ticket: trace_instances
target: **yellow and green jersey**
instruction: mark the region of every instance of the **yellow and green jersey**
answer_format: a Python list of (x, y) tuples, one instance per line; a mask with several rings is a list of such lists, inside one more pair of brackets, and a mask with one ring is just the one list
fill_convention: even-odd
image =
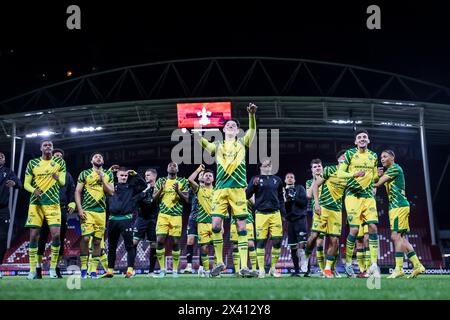
[(173, 188), (174, 183), (178, 183), (179, 190), (182, 192), (188, 192), (188, 179), (181, 177), (177, 177), (174, 179), (170, 179), (167, 177), (163, 177), (158, 179), (155, 185), (155, 189), (158, 190), (160, 189), (162, 184), (165, 183), (165, 186), (160, 197), (159, 208), (159, 213), (165, 214), (173, 216), (181, 216), (183, 209), (182, 200)]
[(385, 183), (386, 188), (389, 200), (389, 209), (404, 207), (409, 207), (409, 203), (406, 197), (405, 186), (405, 180), (403, 171), (401, 167), (397, 164), (393, 164), (392, 166), (388, 168), (384, 175), (392, 179), (391, 181)]
[(244, 188), (247, 186), (246, 175), (246, 165), (245, 161), (246, 147), (249, 147), (256, 133), (256, 122), (254, 114), (249, 114), (249, 128), (243, 138), (238, 138), (233, 141), (215, 141), (213, 144), (204, 138), (201, 139), (202, 147), (206, 149), (211, 154), (215, 154), (217, 166), (216, 181), (215, 189), (234, 188)]
[(212, 200), (214, 189), (213, 187), (209, 188), (208, 188), (204, 186), (199, 186), (199, 187), (196, 194), (197, 196), (197, 203), (198, 209), (196, 221), (199, 223), (212, 223), (211, 213), (212, 201)]
[[(247, 206), (248, 214), (246, 220), (246, 224), (253, 223), (254, 223), (254, 213), (255, 215), (254, 207), (251, 201), (249, 200), (247, 200)], [(233, 215), (231, 218), (230, 225), (235, 224), (236, 219), (235, 218)]]
[[(358, 148), (353, 148), (345, 151), (345, 159), (340, 164), (338, 172), (338, 176), (342, 178), (349, 178), (347, 186), (346, 195), (354, 196), (358, 198), (374, 198), (373, 189), (374, 182), (378, 181), (377, 167), (378, 157), (375, 153), (367, 149), (363, 152), (359, 152)], [(365, 176), (354, 178), (352, 175), (360, 171), (365, 171)]]
[[(60, 203), (59, 191), (61, 186), (65, 185), (66, 165), (63, 159), (57, 157), (53, 157), (49, 160), (45, 160), (41, 158), (32, 159), (28, 162), (25, 173), (25, 187), (27, 191), (31, 192), (30, 201), (29, 203), (35, 205), (59, 205)], [(42, 192), (41, 197), (37, 198), (33, 192), (38, 187)], [(60, 180), (56, 180), (53, 176), (53, 174), (57, 174)]]
[[(306, 181), (306, 190), (311, 189), (313, 185), (314, 179), (311, 179)], [(311, 202), (312, 210), (314, 211), (315, 202), (314, 197), (312, 197)], [(323, 185), (320, 185), (318, 191), (318, 197), (320, 198), (322, 191), (322, 189)]]
[[(82, 199), (82, 209), (86, 211), (102, 213), (106, 212), (106, 195), (103, 189), (103, 185), (99, 175), (91, 168), (81, 172), (78, 178), (78, 183), (84, 184)], [(105, 177), (107, 183), (113, 183), (114, 181), (113, 173), (109, 170), (105, 171), (102, 167), (100, 170), (104, 173)]]
[(319, 200), (320, 206), (333, 211), (342, 211), (342, 198), (346, 189), (347, 183), (348, 178), (338, 178), (337, 174), (338, 168), (335, 164), (332, 166), (328, 166), (324, 168), (322, 177), (325, 181), (322, 185), (322, 191)]

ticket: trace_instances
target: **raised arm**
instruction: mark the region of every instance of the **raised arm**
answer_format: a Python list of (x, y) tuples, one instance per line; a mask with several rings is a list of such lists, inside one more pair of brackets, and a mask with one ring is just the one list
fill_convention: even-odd
[(195, 194), (196, 193), (197, 193), (199, 186), (195, 180), (200, 172), (205, 170), (205, 166), (202, 164), (189, 176), (188, 180), (191, 187)]
[(248, 147), (249, 147), (253, 140), (256, 134), (256, 119), (255, 114), (257, 110), (257, 106), (254, 104), (250, 103), (248, 107), (247, 106), (247, 110), (249, 113), (249, 128), (246, 133), (244, 137), (244, 144)]
[(216, 152), (216, 146), (215, 144), (210, 142), (206, 139), (202, 137), (200, 133), (197, 131), (193, 133), (194, 140), (196, 140), (202, 147), (208, 151), (208, 153), (213, 154)]

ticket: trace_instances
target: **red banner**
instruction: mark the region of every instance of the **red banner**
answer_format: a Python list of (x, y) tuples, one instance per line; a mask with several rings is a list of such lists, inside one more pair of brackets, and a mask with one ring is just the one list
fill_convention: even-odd
[(223, 127), (224, 123), (227, 119), (231, 119), (231, 102), (209, 102), (205, 103), (177, 103), (178, 127), (181, 128), (190, 128), (199, 127), (208, 128)]

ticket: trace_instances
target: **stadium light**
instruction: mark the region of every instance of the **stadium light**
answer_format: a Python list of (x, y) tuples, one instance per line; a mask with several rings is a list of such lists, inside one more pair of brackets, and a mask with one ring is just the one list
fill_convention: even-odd
[(362, 121), (358, 120), (359, 121), (349, 120), (331, 120), (331, 123), (338, 124), (362, 124)]
[(72, 133), (76, 133), (81, 132), (83, 133), (88, 132), (92, 132), (99, 131), (103, 130), (103, 127), (100, 126), (96, 127), (91, 126), (87, 127), (77, 128), (75, 127), (70, 129), (71, 134)]
[(388, 122), (382, 122), (378, 124), (381, 125), (388, 126), (405, 127), (412, 127), (412, 125), (407, 123)]
[(38, 112), (34, 113), (28, 113), (23, 116), (27, 117), (37, 115), (41, 115), (44, 113), (42, 112)]
[(26, 138), (44, 137), (48, 137), (56, 134), (56, 132), (48, 130), (43, 130), (40, 132), (35, 132), (27, 134), (26, 133)]

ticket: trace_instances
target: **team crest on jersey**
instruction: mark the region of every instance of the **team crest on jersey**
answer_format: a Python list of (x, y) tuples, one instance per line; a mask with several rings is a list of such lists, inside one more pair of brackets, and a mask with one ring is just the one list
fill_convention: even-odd
[(368, 158), (368, 159), (372, 161), (373, 160), (375, 160), (374, 157), (373, 157), (369, 155)]
[(277, 181), (274, 177), (273, 179), (273, 183), (276, 184), (277, 182)]
[(350, 223), (353, 219), (353, 216), (349, 215), (348, 217), (348, 221), (350, 221)]
[(51, 166), (55, 166), (57, 164), (55, 162), (51, 162)]

